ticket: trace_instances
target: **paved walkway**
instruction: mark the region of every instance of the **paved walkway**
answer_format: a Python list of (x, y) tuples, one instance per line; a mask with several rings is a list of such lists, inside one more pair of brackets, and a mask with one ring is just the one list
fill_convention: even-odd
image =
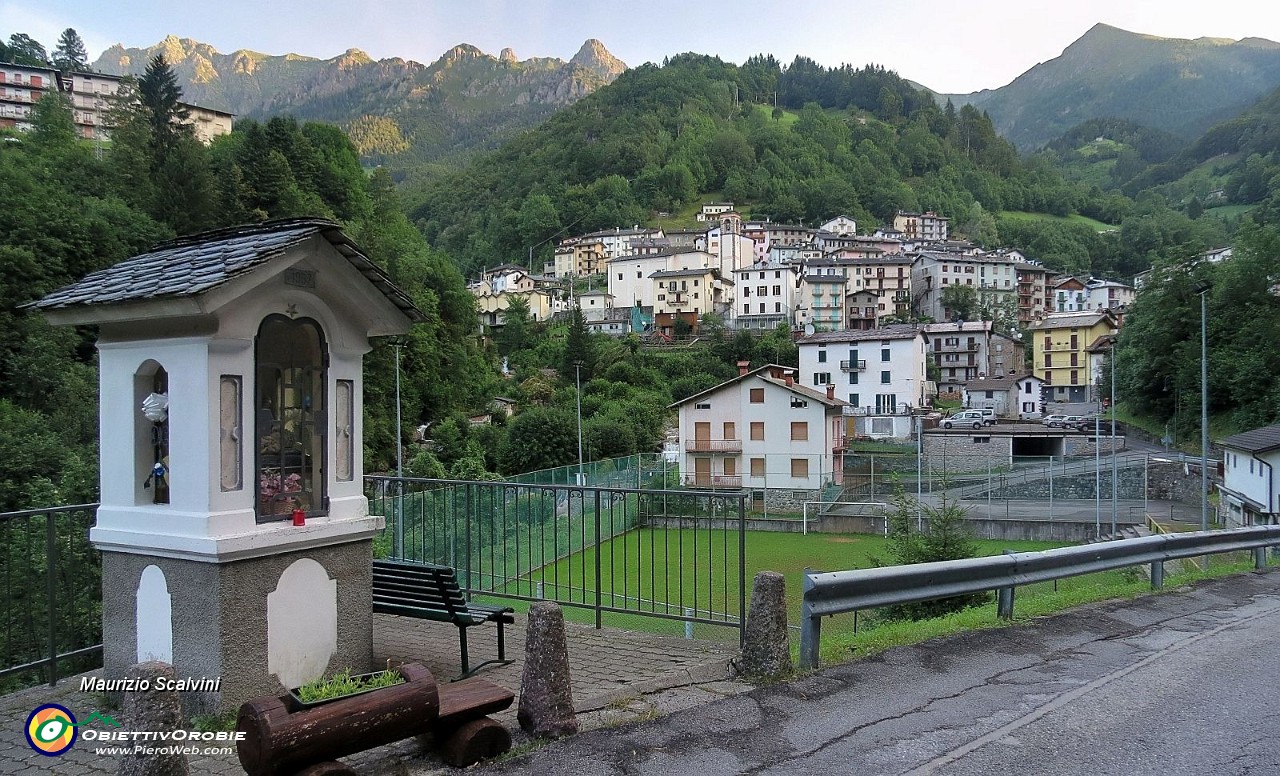
[[(644, 702), (640, 696), (697, 683), (711, 689), (701, 691), (709, 697), (737, 692), (746, 686), (728, 682), (729, 661), (736, 653), (736, 638), (728, 642), (694, 640), (611, 629), (596, 630), (586, 625), (566, 624), (575, 708), (589, 718), (586, 727), (606, 725), (651, 713), (662, 701)], [(102, 697), (80, 692), (78, 678), (62, 680), (56, 688), (39, 687), (0, 697), (0, 774), (115, 774), (120, 758), (96, 754), (93, 745), (80, 740), (64, 755), (50, 758), (36, 753), (26, 743), (22, 733), (27, 717), (36, 706), (50, 702), (65, 706), (81, 719), (94, 710), (104, 710)], [(446, 624), (376, 614), (374, 621), (374, 653), (376, 663), (417, 661), (426, 665), (441, 682), (455, 678), (461, 671), (456, 627)], [(425, 753), (412, 738), (346, 759), (363, 774), (392, 774), (449, 772), (434, 756)], [(524, 654), (525, 618), (518, 614), (516, 625), (507, 627), (507, 654), (513, 664), (486, 667), (479, 675), (518, 693)], [(209, 757), (191, 756), (192, 774), (234, 774), (243, 773), (234, 754)], [(470, 658), (474, 664), (496, 655), (496, 629), (489, 626), (469, 630)], [(515, 720), (515, 705), (496, 717), (511, 729), (518, 743), (524, 740)]]

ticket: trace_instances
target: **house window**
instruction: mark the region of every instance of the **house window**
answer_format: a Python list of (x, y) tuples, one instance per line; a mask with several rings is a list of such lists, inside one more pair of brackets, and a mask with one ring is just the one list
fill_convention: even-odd
[(711, 409), (711, 402), (701, 402), (699, 403), (695, 403), (695, 409), (700, 410), (707, 410)]
[(743, 310), (743, 314), (749, 314), (750, 312), (750, 303), (745, 303), (744, 306)]
[(980, 437), (973, 437), (972, 439), (973, 443), (990, 443), (990, 436), (982, 436)]
[(849, 393), (848, 396), (848, 403), (853, 407), (859, 406), (859, 401), (858, 403), (859, 395), (856, 393)]
[(814, 373), (814, 377), (813, 384), (816, 386), (823, 386), (831, 382), (830, 373)]
[(803, 421), (791, 422), (791, 441), (808, 441), (808, 423)]
[(890, 348), (882, 348), (881, 353), (881, 362), (890, 362)]
[(889, 384), (891, 381), (891, 371), (885, 370), (881, 372), (881, 384)]
[(743, 290), (743, 294), (744, 298), (750, 296), (750, 288), (744, 286)]
[(848, 381), (850, 385), (854, 385), (858, 384), (858, 373), (855, 371), (849, 371), (849, 379)]
[(782, 311), (782, 306), (780, 302), (775, 302), (775, 312), (777, 313), (781, 313)]
[(796, 396), (791, 396), (790, 405), (792, 408), (801, 409), (808, 408), (807, 400)]
[(766, 311), (766, 305), (763, 301), (759, 305), (759, 313), (764, 314)]
[(764, 388), (751, 388), (749, 392), (749, 399), (750, 403), (764, 403), (765, 400), (764, 395)]
[(1078, 384), (1078, 370), (1072, 370), (1071, 372), (1070, 383), (1073, 384)]
[(1049, 367), (1053, 366), (1052, 359), (1052, 353), (1045, 353), (1045, 361), (1044, 363), (1045, 367)]
[(793, 458), (791, 461), (791, 476), (794, 478), (807, 478), (809, 475), (809, 460), (806, 458)]
[(623, 280), (623, 273), (618, 273), (618, 280), (621, 281)]
[(781, 296), (781, 286), (775, 285), (773, 288), (773, 295), (777, 296)]
[(754, 457), (750, 459), (750, 473), (752, 477), (764, 477), (766, 469), (765, 466), (765, 459), (762, 457)]
[(728, 440), (736, 440), (736, 422), (723, 422), (723, 439)]
[(737, 475), (737, 459), (730, 457), (724, 459), (723, 470), (724, 475), (731, 477)]
[(765, 439), (764, 430), (764, 421), (752, 421), (750, 424), (750, 439), (753, 441), (762, 441)]
[(637, 279), (639, 279), (643, 276), (642, 275), (641, 271), (637, 271), (636, 274)]
[(825, 363), (827, 360), (827, 353), (825, 349), (819, 349), (817, 355), (817, 359), (819, 363)]

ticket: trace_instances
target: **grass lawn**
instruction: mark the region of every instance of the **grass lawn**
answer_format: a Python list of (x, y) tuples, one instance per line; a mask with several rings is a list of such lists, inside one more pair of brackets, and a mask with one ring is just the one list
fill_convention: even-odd
[[(686, 607), (695, 609), (698, 617), (720, 620), (738, 617), (737, 536), (688, 530), (640, 529), (615, 538), (604, 545), (600, 556), (603, 605), (662, 613), (678, 618)], [(797, 649), (801, 598), (801, 578), (806, 569), (830, 571), (873, 567), (876, 557), (889, 562), (887, 541), (883, 536), (858, 534), (801, 534), (749, 531), (746, 535), (746, 565), (748, 585), (759, 570), (779, 571), (785, 578), (793, 650)], [(1008, 626), (997, 617), (993, 593), (988, 604), (943, 617), (916, 622), (881, 621), (874, 611), (838, 615), (822, 620), (821, 662), (827, 664), (865, 657), (895, 646), (915, 643), (965, 630)], [(1136, 568), (1098, 573), (1017, 588), (1014, 622), (1022, 622), (1087, 603), (1149, 594), (1150, 581)], [(529, 596), (535, 582), (543, 581), (549, 598), (555, 584), (580, 606), (564, 606), (567, 621), (593, 624), (594, 587), (596, 552), (592, 549), (570, 556), (508, 586), (511, 592)], [(1233, 556), (1215, 556), (1207, 572), (1196, 570), (1166, 574), (1166, 590), (1195, 580), (1247, 571), (1253, 567), (1246, 553)], [(685, 631), (683, 621), (605, 612), (604, 624), (608, 627), (676, 635)], [(979, 553), (993, 556), (1006, 550), (1035, 551), (1062, 545), (1054, 542), (1011, 542), (979, 540)], [(737, 629), (697, 623), (694, 628), (697, 637), (731, 642), (737, 639)], [(526, 611), (528, 602), (505, 602)]]
[(1227, 205), (1215, 207), (1207, 208), (1203, 211), (1205, 215), (1211, 215), (1219, 218), (1236, 217), (1244, 214), (1256, 208), (1256, 205)]
[[(700, 618), (721, 619), (738, 618), (737, 535), (731, 533), (668, 529), (638, 529), (604, 543), (600, 555), (603, 605), (680, 616), (685, 608), (694, 608)], [(757, 571), (778, 571), (785, 576), (791, 623), (799, 622), (801, 598), (801, 577), (806, 569), (830, 571), (873, 567), (875, 558), (891, 563), (886, 539), (882, 535), (798, 533), (751, 531), (746, 532), (746, 567), (748, 588)], [(549, 599), (554, 588), (576, 603), (593, 605), (596, 551), (588, 548), (508, 584), (506, 589), (515, 594), (530, 595), (540, 581)], [(672, 633), (684, 629), (681, 622), (664, 623), (647, 617), (612, 615), (610, 626)], [(998, 555), (1005, 550), (1034, 551), (1058, 546), (1062, 543), (978, 541), (981, 555)], [(595, 617), (592, 611), (566, 609), (568, 620), (589, 622)], [(853, 621), (850, 615), (833, 618), (833, 622)], [(736, 632), (726, 628), (724, 633), (733, 637)]]
[(1100, 221), (1077, 214), (1073, 214), (1065, 217), (1043, 213), (1036, 213), (1021, 211), (999, 211), (996, 215), (1017, 220), (1044, 220), (1059, 221), (1067, 223), (1081, 223), (1099, 232), (1117, 229), (1118, 227), (1106, 224)]

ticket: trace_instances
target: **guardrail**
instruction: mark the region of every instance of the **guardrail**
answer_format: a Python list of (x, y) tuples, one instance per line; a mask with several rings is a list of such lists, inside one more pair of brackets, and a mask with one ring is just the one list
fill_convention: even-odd
[(1260, 526), (1241, 529), (1168, 534), (1023, 553), (858, 570), (805, 574), (803, 582), (800, 657), (801, 668), (815, 668), (818, 663), (821, 617), (858, 610), (937, 599), (996, 590), (998, 594), (998, 616), (1008, 619), (1013, 617), (1014, 590), (1018, 586), (1150, 563), (1152, 589), (1162, 588), (1165, 561), (1244, 550), (1254, 551), (1255, 568), (1265, 567), (1265, 548), (1280, 545), (1280, 526)]

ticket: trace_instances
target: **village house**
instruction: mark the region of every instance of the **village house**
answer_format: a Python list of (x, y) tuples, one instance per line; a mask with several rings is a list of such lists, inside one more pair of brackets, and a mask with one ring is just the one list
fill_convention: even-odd
[(653, 306), (654, 328), (664, 334), (671, 335), (677, 332), (677, 320), (687, 324), (691, 332), (697, 332), (703, 313), (723, 313), (726, 305), (732, 303), (733, 280), (721, 277), (716, 267), (704, 267), (690, 269), (658, 271), (650, 275), (655, 285), (655, 300)]
[(993, 409), (999, 418), (1011, 420), (1036, 420), (1042, 417), (1043, 410), (1042, 397), (1043, 380), (1033, 375), (1014, 375), (1008, 376), (970, 380), (962, 386), (962, 403), (965, 408), (976, 409)]
[(991, 339), (994, 325), (989, 321), (969, 321), (965, 322), (925, 324), (923, 328), (929, 352), (939, 370), (938, 389), (942, 394), (953, 394), (960, 393), (965, 383), (983, 377), (993, 376), (991, 369)]
[(1086, 281), (1074, 276), (1064, 276), (1056, 281), (1052, 286), (1053, 312), (1058, 313), (1080, 312), (1092, 309), (1090, 305), (1086, 288)]
[(1277, 469), (1280, 465), (1280, 424), (1255, 429), (1231, 436), (1221, 441), (1219, 445), (1223, 450), (1223, 483), (1219, 486), (1224, 521), (1228, 527), (1275, 524), (1280, 520), (1280, 482), (1277, 478)]
[(563, 240), (557, 246), (554, 253), (554, 269), (552, 274), (556, 277), (587, 276), (604, 272), (605, 250), (603, 242), (596, 238), (576, 237)]
[(759, 330), (770, 330), (783, 323), (795, 327), (794, 312), (798, 291), (795, 280), (797, 269), (794, 265), (768, 262), (734, 270), (736, 293), (733, 315), (735, 328)]
[[(55, 69), (0, 63), (0, 127), (26, 131), (31, 128), (30, 117), (31, 108), (43, 95), (60, 92), (66, 95), (71, 105), (73, 122), (79, 137), (94, 140), (109, 140), (111, 131), (106, 118), (113, 98), (120, 89), (122, 76), (76, 71), (64, 74)], [(188, 103), (181, 103), (188, 112), (187, 124), (191, 127), (197, 140), (205, 144), (211, 143), (214, 137), (231, 133), (234, 114)]]
[(815, 499), (825, 485), (840, 482), (840, 455), (844, 446), (842, 411), (845, 403), (834, 396), (834, 388), (812, 389), (798, 384), (790, 367), (769, 365), (749, 371), (746, 362), (739, 362), (739, 376), (671, 405), (679, 414), (680, 464), (683, 484), (689, 487), (747, 489), (762, 493), (769, 508), (799, 507), (801, 501)]
[(1039, 264), (1032, 262), (1020, 262), (1015, 264), (1017, 304), (1017, 317), (1019, 324), (1025, 327), (1043, 317), (1049, 311), (1046, 306), (1048, 270)]
[(719, 220), (720, 215), (734, 210), (734, 203), (730, 202), (713, 202), (703, 204), (699, 211), (695, 215), (696, 221), (714, 221)]
[(853, 413), (886, 415), (905, 414), (913, 408), (925, 405), (932, 392), (927, 378), (924, 328), (915, 325), (897, 324), (878, 329), (862, 331), (828, 331), (805, 336), (797, 340), (801, 380), (804, 385), (819, 390), (830, 383), (836, 386), (837, 395), (846, 400)]
[(800, 285), (796, 299), (796, 324), (801, 328), (813, 327), (813, 331), (838, 331), (845, 328), (845, 299), (849, 291), (861, 290), (861, 278), (849, 279), (847, 266), (843, 262), (833, 259), (816, 259), (801, 266)]
[(898, 211), (895, 215), (892, 228), (902, 233), (909, 239), (915, 239), (930, 242), (939, 242), (947, 240), (948, 234), (948, 218), (939, 216), (935, 212), (929, 211), (918, 213), (903, 211)]
[(953, 320), (959, 314), (943, 303), (943, 291), (950, 286), (965, 286), (974, 288), (979, 308), (991, 311), (1006, 307), (1015, 310), (1017, 305), (1014, 282), (1016, 277), (1014, 260), (1007, 256), (986, 256), (930, 251), (922, 251), (916, 254), (912, 268), (910, 286), (913, 304), (918, 314), (940, 321)]
[(1093, 385), (1088, 348), (1102, 337), (1114, 334), (1119, 327), (1115, 317), (1105, 310), (1101, 311), (1051, 314), (1029, 327), (1028, 334), (1031, 340), (1034, 373), (1044, 381), (1046, 399), (1059, 402), (1084, 402), (1092, 399)]

